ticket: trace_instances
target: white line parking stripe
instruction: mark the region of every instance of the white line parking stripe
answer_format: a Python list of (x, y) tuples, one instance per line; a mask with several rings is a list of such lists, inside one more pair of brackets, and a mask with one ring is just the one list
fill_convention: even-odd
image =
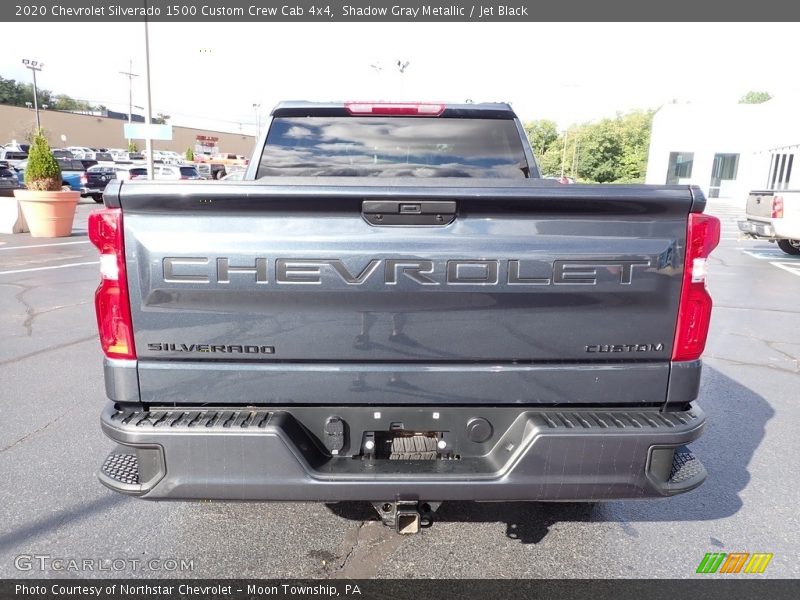
[(66, 268), (80, 266), (90, 265), (94, 265), (99, 264), (99, 260), (90, 262), (75, 263), (53, 266), (32, 268), (15, 270), (5, 271), (0, 271), (0, 275), (12, 274), (29, 272), (46, 270)]
[(800, 263), (788, 263), (774, 262), (770, 262), (771, 265), (778, 267), (787, 271), (788, 272), (798, 276), (800, 276)]
[(84, 241), (77, 241), (56, 243), (44, 244), (32, 245), (26, 246), (4, 247), (0, 247), (0, 251), (9, 250), (14, 250), (34, 248), (46, 247), (66, 245), (83, 244), (87, 244), (91, 241), (86, 240)]

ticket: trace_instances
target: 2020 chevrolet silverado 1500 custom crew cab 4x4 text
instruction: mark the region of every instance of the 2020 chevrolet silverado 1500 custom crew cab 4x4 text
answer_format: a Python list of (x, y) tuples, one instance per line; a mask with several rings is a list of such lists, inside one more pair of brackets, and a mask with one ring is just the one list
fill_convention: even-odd
[(595, 500), (668, 496), (690, 490), (705, 480), (705, 470), (686, 445), (700, 436), (706, 417), (695, 403), (711, 309), (705, 285), (706, 259), (719, 239), (719, 220), (702, 212), (706, 201), (696, 187), (564, 185), (542, 179), (519, 121), (506, 104), (333, 104), (283, 103), (276, 108), (242, 182), (111, 182), (104, 194), (106, 208), (90, 216), (90, 238), (101, 252), (101, 283), (95, 298), (109, 402), (102, 414), (102, 429), (117, 444), (98, 475), (110, 489), (150, 499), (371, 501), (385, 522), (403, 532), (417, 531), (421, 514), (445, 500)]

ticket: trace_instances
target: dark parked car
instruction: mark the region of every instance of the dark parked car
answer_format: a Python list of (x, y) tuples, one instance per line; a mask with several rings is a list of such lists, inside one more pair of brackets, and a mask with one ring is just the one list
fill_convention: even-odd
[(12, 196), (15, 189), (21, 189), (21, 186), (17, 178), (15, 171), (7, 166), (0, 166), (0, 196)]
[(98, 164), (98, 161), (93, 159), (79, 159), (79, 162), (83, 165), (84, 169), (88, 170), (89, 168)]
[(102, 195), (106, 186), (111, 180), (116, 179), (117, 169), (114, 167), (100, 165), (96, 165), (90, 167), (81, 177), (81, 195), (85, 197), (90, 196), (98, 203), (102, 203), (103, 199)]

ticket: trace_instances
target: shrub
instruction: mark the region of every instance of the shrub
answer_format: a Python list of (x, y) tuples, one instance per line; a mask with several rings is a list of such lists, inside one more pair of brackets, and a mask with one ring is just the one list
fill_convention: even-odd
[(130, 153), (134, 153), (138, 152), (138, 148), (135, 142), (131, 141), (128, 144), (128, 152)]
[(28, 162), (25, 171), (25, 181), (27, 189), (42, 191), (60, 191), (62, 186), (62, 177), (60, 167), (51, 150), (42, 130), (39, 130), (34, 137), (29, 151)]
[(187, 148), (185, 155), (187, 161), (194, 161), (194, 153), (192, 149), (193, 148)]

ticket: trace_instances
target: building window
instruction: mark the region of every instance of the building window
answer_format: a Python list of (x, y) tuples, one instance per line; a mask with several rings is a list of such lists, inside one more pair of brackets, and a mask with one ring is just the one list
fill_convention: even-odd
[(666, 184), (680, 184), (682, 179), (687, 179), (691, 178), (693, 163), (693, 153), (689, 152), (671, 152), (669, 158), (669, 163), (666, 181)]
[(709, 188), (709, 197), (714, 198), (720, 197), (722, 189), (724, 195), (725, 182), (733, 181), (737, 178), (739, 154), (715, 154), (712, 169), (712, 173)]
[(789, 187), (792, 171), (794, 155), (785, 153), (781, 154), (773, 153), (771, 159), (770, 167), (767, 184), (767, 189), (780, 190), (784, 190)]

